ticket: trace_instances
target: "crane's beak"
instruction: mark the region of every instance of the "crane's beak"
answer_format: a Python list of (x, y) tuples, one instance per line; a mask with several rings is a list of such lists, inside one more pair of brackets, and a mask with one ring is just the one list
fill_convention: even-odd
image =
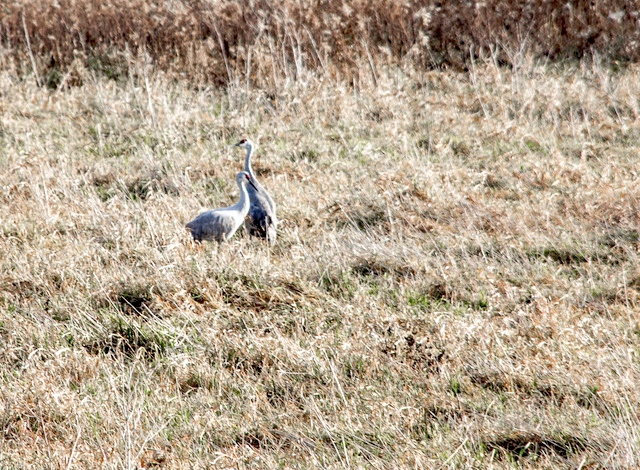
[(258, 191), (258, 189), (255, 185), (252, 179), (248, 179), (248, 183), (257, 191)]

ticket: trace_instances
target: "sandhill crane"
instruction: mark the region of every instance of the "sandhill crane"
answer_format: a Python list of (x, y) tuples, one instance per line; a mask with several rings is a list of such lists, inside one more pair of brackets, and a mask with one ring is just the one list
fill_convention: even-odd
[(245, 171), (250, 175), (254, 185), (254, 189), (250, 187), (247, 188), (250, 200), (250, 207), (248, 216), (245, 220), (245, 229), (250, 235), (265, 239), (271, 244), (275, 243), (276, 239), (276, 233), (278, 221), (276, 215), (276, 206), (273, 200), (267, 191), (257, 180), (251, 166), (251, 161), (254, 145), (249, 139), (243, 139), (235, 145), (247, 149), (245, 160)]
[(253, 188), (256, 188), (249, 173), (242, 171), (237, 174), (236, 179), (237, 184), (240, 190), (240, 198), (237, 203), (229, 207), (211, 210), (203, 213), (198, 216), (193, 220), (186, 224), (186, 228), (190, 230), (192, 236), (195, 241), (207, 240), (211, 241), (215, 240), (219, 243), (230, 239), (242, 224), (249, 210), (250, 204), (247, 189), (247, 183)]

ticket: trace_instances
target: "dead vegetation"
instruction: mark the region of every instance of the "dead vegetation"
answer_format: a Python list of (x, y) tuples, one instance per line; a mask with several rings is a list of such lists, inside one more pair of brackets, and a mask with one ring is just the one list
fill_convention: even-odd
[[(107, 61), (88, 63), (89, 52), (108, 57), (136, 24), (127, 14), (137, 3), (90, 4), (85, 11), (121, 28), (111, 41), (73, 45), (79, 58), (62, 87), (41, 87), (49, 53), (61, 68), (68, 46), (60, 29), (55, 55), (43, 32), (76, 4), (63, 2), (55, 13), (46, 2), (23, 10), (39, 77), (7, 66), (0, 74), (0, 212), (0, 466), (4, 468), (165, 468), (200, 467), (634, 468), (638, 466), (640, 290), (638, 213), (639, 69), (633, 64), (618, 69), (597, 55), (562, 63), (540, 60), (532, 32), (530, 49), (511, 56), (509, 47), (465, 58), (467, 71), (429, 71), (407, 58), (415, 36), (392, 46), (394, 60), (385, 60), (383, 42), (418, 33), (395, 19), (407, 7), (383, 2), (370, 36), (349, 52), (362, 62), (357, 81), (341, 69), (340, 50), (321, 40), (322, 22), (300, 35), (285, 21), (300, 10), (262, 17), (266, 28), (259, 40), (237, 25), (257, 20), (231, 1), (204, 5), (243, 22), (216, 25), (228, 43), (229, 77), (223, 60), (205, 81), (193, 78), (195, 68), (166, 67), (161, 56), (173, 44), (176, 58), (187, 61), (175, 32), (193, 25), (193, 41), (207, 41), (189, 15), (205, 4), (152, 3), (148, 22), (176, 20), (146, 46), (145, 60), (131, 42), (126, 68)], [(254, 165), (277, 201), (282, 221), (278, 244), (272, 248), (240, 234), (226, 246), (192, 244), (183, 224), (204, 208), (224, 204), (236, 197), (233, 179), (243, 158), (227, 146), (246, 135), (260, 143)], [(2, 62), (25, 60), (21, 14), (17, 4), (6, 4), (2, 20)], [(270, 70), (266, 65), (269, 37), (295, 44)], [(587, 18), (596, 33), (605, 20), (586, 16), (595, 6), (577, 5), (570, 18)], [(252, 83), (237, 79), (247, 72), (240, 45), (252, 44)], [(333, 2), (328, 10), (344, 38), (350, 27)], [(295, 66), (297, 41), (303, 58), (314, 39), (320, 56)], [(634, 12), (628, 8), (611, 18), (622, 29)], [(206, 60), (220, 60), (216, 35)], [(604, 43), (603, 35), (593, 37), (594, 53)], [(442, 57), (467, 46), (449, 44)], [(228, 83), (220, 89), (204, 85), (208, 80)]]
[[(527, 1), (516, 4), (505, 0), (478, 2), (418, 0), (337, 1), (315, 0), (277, 4), (263, 0), (249, 2), (200, 0), (194, 1), (141, 0), (83, 1), (72, 0), (22, 1), (4, 1), (1, 11), (0, 39), (3, 49), (0, 64), (34, 72), (38, 83), (51, 89), (81, 85), (87, 78), (85, 69), (119, 82), (126, 82), (135, 71), (134, 60), (144, 57), (156, 67), (189, 76), (191, 80), (199, 83), (230, 84), (254, 83), (270, 91), (269, 106), (277, 106), (279, 83), (282, 79), (302, 79), (309, 70), (357, 84), (367, 75), (376, 83), (380, 66), (410, 62), (420, 67), (452, 67), (466, 70), (473, 67), (473, 60), (490, 57), (502, 66), (512, 66), (524, 47), (533, 55), (553, 59), (579, 59), (596, 55), (606, 58), (618, 66), (638, 59), (638, 4), (612, 0), (596, 2)], [(377, 108), (367, 114), (372, 121), (379, 122), (386, 115)], [(492, 103), (475, 103), (471, 109), (488, 108)], [(612, 106), (612, 113), (625, 112), (624, 106)]]

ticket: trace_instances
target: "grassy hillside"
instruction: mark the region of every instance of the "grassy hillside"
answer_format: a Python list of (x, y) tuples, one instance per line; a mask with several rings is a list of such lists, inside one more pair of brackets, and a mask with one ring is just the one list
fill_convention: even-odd
[[(137, 60), (120, 76), (74, 64), (74, 87), (37, 87), (35, 76), (0, 72), (0, 467), (5, 468), (472, 468), (634, 468), (640, 465), (639, 234), (640, 74), (636, 66), (613, 72), (593, 59), (561, 67), (520, 54), (506, 68), (491, 60), (474, 62), (464, 74), (375, 64), (349, 81), (312, 72), (280, 80), (269, 93), (244, 82), (224, 88), (198, 86)], [(238, 197), (233, 175), (242, 167), (243, 152), (229, 146), (246, 136), (260, 144), (253, 165), (278, 204), (282, 230), (273, 249), (240, 233), (226, 246), (192, 244), (182, 225), (204, 209), (232, 203)]]

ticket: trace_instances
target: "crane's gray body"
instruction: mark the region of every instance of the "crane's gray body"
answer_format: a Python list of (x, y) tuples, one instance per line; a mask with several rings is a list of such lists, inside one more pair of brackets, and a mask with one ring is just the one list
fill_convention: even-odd
[(278, 222), (276, 214), (276, 207), (275, 203), (265, 188), (257, 181), (251, 165), (251, 159), (254, 146), (252, 142), (248, 139), (244, 139), (236, 145), (247, 149), (245, 160), (245, 170), (251, 177), (255, 187), (247, 187), (250, 201), (250, 206), (248, 215), (245, 219), (245, 229), (250, 235), (265, 239), (271, 244), (275, 243), (277, 235), (277, 226)]
[(250, 183), (249, 187), (253, 188), (253, 183), (249, 174), (243, 171), (237, 174), (236, 181), (240, 190), (240, 200), (235, 204), (229, 207), (207, 211), (199, 215), (193, 220), (186, 224), (186, 225), (195, 241), (216, 241), (220, 243), (224, 241), (228, 241), (235, 233), (242, 224), (249, 210), (250, 203), (247, 191), (247, 183)]

